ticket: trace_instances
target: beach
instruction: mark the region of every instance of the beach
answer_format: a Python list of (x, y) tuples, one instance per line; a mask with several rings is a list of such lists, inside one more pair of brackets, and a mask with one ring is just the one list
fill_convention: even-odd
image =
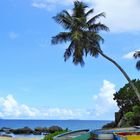
[(41, 140), (41, 138), (20, 138), (8, 137), (0, 137), (0, 140)]

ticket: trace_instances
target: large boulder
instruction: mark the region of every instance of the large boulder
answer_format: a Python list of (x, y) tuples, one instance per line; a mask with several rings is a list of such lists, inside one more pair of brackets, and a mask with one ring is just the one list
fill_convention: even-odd
[(33, 134), (36, 135), (44, 134), (45, 132), (45, 134), (48, 133), (48, 129), (45, 127), (36, 127), (35, 129), (34, 127), (34, 131)]
[(10, 134), (12, 129), (11, 128), (3, 127), (0, 129), (0, 132), (3, 132), (7, 134)]
[(24, 128), (13, 129), (12, 132), (12, 133), (17, 134), (32, 134), (33, 132), (33, 130), (32, 129), (28, 127), (24, 127)]
[(57, 131), (62, 131), (63, 129), (61, 127), (57, 126), (52, 126), (48, 128), (48, 132), (51, 133), (53, 133)]
[(42, 132), (47, 132), (49, 130), (45, 127), (37, 127), (33, 130), (36, 132), (39, 132), (44, 133)]

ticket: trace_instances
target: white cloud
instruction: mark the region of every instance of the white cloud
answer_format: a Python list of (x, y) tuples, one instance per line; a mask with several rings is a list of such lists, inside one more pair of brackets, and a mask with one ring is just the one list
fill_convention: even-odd
[(105, 23), (110, 27), (111, 31), (116, 32), (135, 31), (140, 31), (140, 1), (138, 0), (122, 0), (94, 0), (93, 5), (97, 11), (104, 11), (106, 13), (107, 17)]
[(44, 108), (37, 108), (26, 106), (28, 105), (18, 103), (15, 98), (11, 95), (9, 95), (6, 97), (0, 97), (0, 118), (19, 118), (44, 119), (104, 119), (102, 120), (109, 119), (107, 120), (115, 118), (114, 117), (114, 113), (117, 109), (115, 101), (113, 101), (113, 93), (115, 93), (115, 85), (111, 83), (108, 81), (104, 80), (103, 86), (100, 90), (100, 92), (98, 95), (94, 95), (93, 98), (94, 106), (91, 107), (91, 109), (66, 108), (57, 108), (59, 107), (51, 108), (46, 107)]
[(138, 51), (140, 50), (136, 50), (134, 51), (132, 51), (128, 53), (123, 56), (124, 59), (134, 59), (134, 57), (133, 56), (136, 51)]
[(15, 32), (9, 32), (9, 38), (13, 40), (14, 40), (20, 35)]
[[(140, 31), (140, 1), (138, 0), (100, 0), (81, 0), (84, 2), (88, 3), (91, 8), (94, 8), (96, 13), (101, 12), (105, 12), (107, 17), (103, 22), (105, 22), (108, 27), (110, 28), (111, 32), (129, 32), (136, 31), (134, 32)], [(33, 7), (40, 8), (44, 8), (50, 10), (52, 10), (58, 6), (65, 5), (63, 6), (72, 5), (73, 1), (74, 0), (67, 0), (63, 1), (55, 0), (34, 0), (32, 4)]]
[(106, 80), (103, 81), (103, 86), (101, 87), (100, 92), (99, 94), (93, 96), (94, 107), (92, 111), (95, 116), (95, 118), (102, 119), (110, 119), (114, 118), (114, 113), (119, 110), (118, 109), (116, 102), (113, 99), (113, 95), (116, 91), (115, 89), (115, 85), (112, 83)]
[(5, 98), (1, 97), (0, 100), (0, 117), (13, 118), (28, 117), (34, 117), (38, 114), (38, 110), (34, 108), (31, 108), (26, 105), (22, 104), (21, 105), (19, 104), (18, 103), (14, 98), (12, 95), (9, 95)]
[(71, 0), (59, 1), (61, 0), (34, 0), (32, 4), (31, 5), (36, 8), (43, 9), (47, 9), (45, 10), (51, 11), (55, 9), (58, 5), (66, 5), (66, 6), (70, 4), (72, 4), (73, 1)]
[(84, 118), (85, 113), (86, 115), (86, 110), (82, 109), (78, 109), (60, 108), (49, 108), (41, 109), (30, 107), (24, 104), (19, 104), (12, 95), (8, 95), (8, 96), (4, 98), (2, 96), (0, 99), (0, 117), (5, 118), (28, 118), (45, 119), (73, 119)]

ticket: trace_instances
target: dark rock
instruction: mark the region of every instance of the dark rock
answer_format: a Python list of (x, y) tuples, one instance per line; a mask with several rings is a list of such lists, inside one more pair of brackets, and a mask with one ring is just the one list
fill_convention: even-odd
[(3, 133), (10, 134), (11, 132), (11, 128), (2, 127), (0, 130), (0, 132), (5, 132)]
[(120, 112), (115, 112), (115, 121), (116, 125), (117, 125), (123, 116), (124, 115)]
[(119, 122), (118, 121), (117, 127), (121, 127), (125, 126), (126, 122), (126, 121), (125, 117), (122, 117)]
[(33, 134), (36, 135), (41, 135), (43, 133), (38, 131), (33, 131)]
[(57, 126), (52, 126), (48, 128), (48, 132), (51, 133), (53, 133), (57, 131), (62, 131), (63, 129), (61, 127)]
[(5, 137), (13, 137), (10, 135), (3, 134), (0, 136)]
[(28, 127), (23, 127), (25, 128), (12, 129), (11, 132), (15, 134), (32, 134), (33, 132), (33, 130), (32, 129)]
[(40, 133), (44, 132), (48, 132), (48, 129), (45, 127), (37, 127), (33, 130), (37, 132), (42, 132)]

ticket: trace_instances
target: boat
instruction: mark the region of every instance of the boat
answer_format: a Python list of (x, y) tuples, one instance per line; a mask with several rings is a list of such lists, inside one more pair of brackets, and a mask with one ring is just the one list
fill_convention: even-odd
[(93, 135), (93, 139), (98, 140), (140, 140), (140, 128), (139, 126), (137, 127), (122, 128), (110, 129), (105, 129), (95, 130), (90, 133)]
[(90, 138), (90, 133), (89, 129), (82, 129), (84, 130), (79, 130), (67, 132), (56, 136), (52, 138), (55, 140), (86, 140)]
[(114, 136), (115, 140), (140, 140), (140, 131), (138, 132), (134, 131), (136, 132), (119, 132), (114, 134)]

